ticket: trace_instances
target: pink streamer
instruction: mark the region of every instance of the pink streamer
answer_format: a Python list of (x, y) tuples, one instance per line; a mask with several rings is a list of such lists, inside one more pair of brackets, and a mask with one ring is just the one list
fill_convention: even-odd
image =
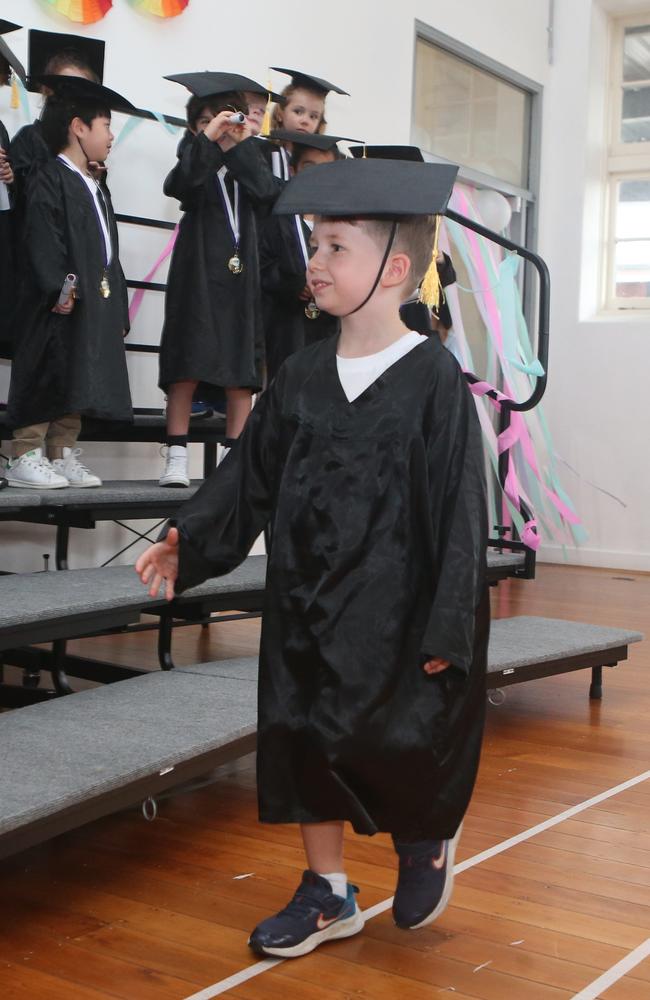
[[(152, 267), (142, 280), (146, 282), (150, 282), (163, 262), (169, 257), (174, 247), (178, 233), (178, 225), (176, 225), (171, 237)], [(132, 298), (129, 308), (129, 315), (130, 323), (133, 324), (141, 306), (146, 289), (137, 289)]]

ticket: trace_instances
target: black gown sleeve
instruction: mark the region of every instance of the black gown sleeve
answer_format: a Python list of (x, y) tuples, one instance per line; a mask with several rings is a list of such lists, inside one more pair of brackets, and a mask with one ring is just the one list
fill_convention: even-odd
[(177, 594), (209, 578), (230, 572), (246, 558), (253, 544), (271, 518), (279, 469), (279, 438), (282, 379), (278, 379), (262, 396), (253, 409), (243, 433), (224, 460), (200, 488), (192, 499), (183, 505), (176, 520), (179, 533), (179, 571), (175, 588)]
[(46, 306), (50, 308), (55, 305), (67, 274), (74, 269), (66, 239), (65, 220), (61, 187), (55, 170), (43, 169), (30, 182), (26, 205), (23, 237), (25, 253), (37, 285), (44, 298)]
[(432, 525), (437, 544), (438, 556), (435, 594), (421, 646), (423, 661), (437, 657), (445, 659), (465, 674), (469, 673), (474, 654), (475, 615), (486, 588), (486, 554), (488, 521), (486, 501), (485, 467), (481, 432), (473, 397), (455, 360), (447, 353), (442, 359), (443, 374), (437, 387), (427, 444), (427, 457)]
[(245, 190), (249, 201), (257, 209), (269, 209), (277, 198), (283, 186), (273, 174), (270, 166), (260, 147), (260, 143), (256, 138), (251, 136), (237, 144), (231, 149), (223, 153), (223, 161), (236, 180), (240, 183)]
[(190, 200), (214, 173), (224, 165), (224, 155), (218, 144), (209, 140), (202, 132), (201, 133), (189, 140), (182, 141), (178, 150), (178, 161), (165, 180), (163, 189), (165, 194), (182, 202)]

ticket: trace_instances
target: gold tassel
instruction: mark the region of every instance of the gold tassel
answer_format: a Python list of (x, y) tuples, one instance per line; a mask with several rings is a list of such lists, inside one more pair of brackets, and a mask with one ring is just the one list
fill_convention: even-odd
[(439, 306), (441, 293), (441, 286), (437, 263), (439, 236), (441, 217), (437, 214), (435, 223), (433, 249), (431, 261), (420, 286), (419, 301), (425, 304), (431, 309), (437, 310)]
[(268, 85), (268, 96), (267, 103), (260, 131), (260, 135), (264, 137), (268, 137), (271, 131), (271, 106), (272, 102), (270, 93), (272, 84), (269, 78)]
[(16, 73), (12, 71), (11, 84), (11, 94), (10, 107), (17, 110), (20, 106), (18, 83), (18, 78)]

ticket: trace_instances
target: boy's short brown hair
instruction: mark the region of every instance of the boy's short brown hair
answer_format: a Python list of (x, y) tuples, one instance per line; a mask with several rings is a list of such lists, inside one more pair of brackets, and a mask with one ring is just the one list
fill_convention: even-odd
[(332, 218), (328, 221), (346, 222), (353, 225), (362, 225), (382, 252), (385, 252), (390, 235), (393, 222), (398, 222), (391, 252), (404, 252), (411, 260), (411, 269), (404, 297), (408, 299), (419, 286), (431, 263), (435, 233), (435, 215), (413, 215), (401, 217), (395, 220), (381, 216), (363, 216), (355, 218), (346, 217)]

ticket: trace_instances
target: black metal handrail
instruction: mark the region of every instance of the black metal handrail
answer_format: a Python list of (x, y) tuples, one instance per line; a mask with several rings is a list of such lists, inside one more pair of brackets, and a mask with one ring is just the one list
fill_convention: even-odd
[(549, 348), (550, 290), (550, 275), (545, 261), (537, 254), (525, 247), (521, 246), (480, 224), (448, 208), (445, 215), (450, 219), (508, 250), (529, 261), (538, 272), (540, 282), (538, 312), (537, 349), (536, 355), (544, 373), (536, 377), (536, 384), (528, 399), (521, 401), (502, 400), (502, 416), (508, 410), (525, 411), (534, 408), (542, 399), (547, 383)]

